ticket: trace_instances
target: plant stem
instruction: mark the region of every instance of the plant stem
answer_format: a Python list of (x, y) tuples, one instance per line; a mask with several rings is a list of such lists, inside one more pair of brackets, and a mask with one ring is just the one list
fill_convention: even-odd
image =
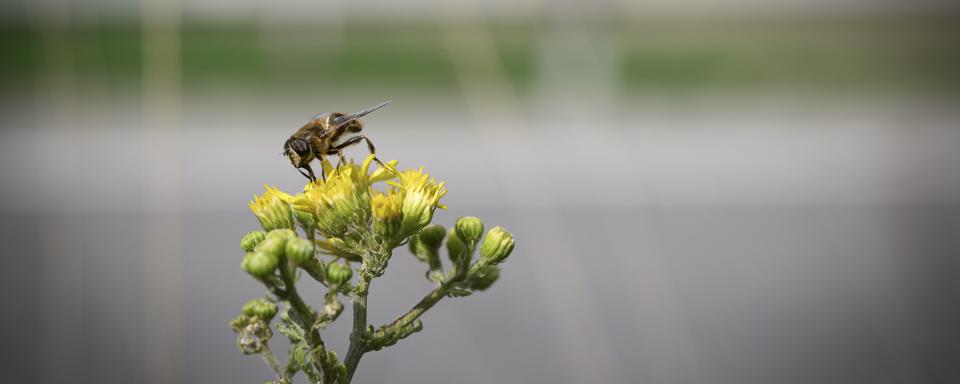
[(266, 342), (264, 342), (260, 353), (268, 366), (276, 373), (278, 381), (282, 381), (286, 379), (286, 376), (278, 361), (268, 346)]
[(284, 283), (285, 298), (299, 314), (298, 319), (301, 323), (301, 326), (307, 334), (307, 343), (314, 352), (314, 359), (322, 377), (324, 372), (327, 370), (325, 346), (318, 329), (313, 326), (316, 320), (315, 313), (302, 299), (297, 292), (293, 276), (293, 271), (285, 263), (280, 266), (281, 277)]
[(380, 328), (376, 333), (377, 335), (393, 333), (400, 329), (409, 325), (420, 317), (424, 313), (431, 308), (444, 297), (445, 297), (450, 285), (442, 285), (435, 289), (422, 298), (418, 303), (405, 314), (398, 318), (388, 325)]
[(295, 310), (301, 314), (306, 323), (308, 320), (310, 324), (300, 324), (304, 326), (312, 325), (313, 320), (313, 311), (302, 299), (299, 295), (296, 289), (291, 270), (284, 265), (281, 265), (280, 270), (282, 279), (284, 283), (285, 298), (292, 305)]
[(341, 383), (346, 384), (350, 382), (362, 356), (366, 351), (366, 347), (364, 344), (364, 336), (367, 326), (367, 298), (369, 285), (373, 277), (367, 270), (365, 262), (361, 270), (359, 281), (354, 288), (353, 295), (353, 329), (350, 336), (350, 343), (347, 355), (344, 360), (345, 367), (347, 372)]

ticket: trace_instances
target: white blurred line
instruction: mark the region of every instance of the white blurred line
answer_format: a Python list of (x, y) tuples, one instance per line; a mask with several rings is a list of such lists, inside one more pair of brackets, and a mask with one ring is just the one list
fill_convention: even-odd
[[(466, 104), (473, 117), (473, 128), (481, 147), (500, 155), (488, 157), (488, 163), (498, 170), (501, 193), (519, 201), (549, 200), (551, 193), (531, 196), (527, 187), (530, 180), (524, 175), (536, 171), (527, 164), (515, 162), (508, 152), (504, 152), (501, 137), (506, 132), (529, 132), (522, 122), (523, 117), (518, 108), (519, 100), (502, 67), (495, 43), (488, 27), (481, 21), (457, 24), (445, 23), (442, 31), (445, 43), (464, 93)], [(541, 297), (549, 309), (552, 316), (543, 320), (555, 326), (557, 338), (565, 351), (568, 363), (575, 376), (574, 382), (612, 383), (624, 381), (608, 335), (597, 317), (599, 313), (589, 298), (588, 287), (581, 274), (563, 272), (579, 269), (578, 259), (568, 251), (573, 248), (563, 239), (570, 239), (558, 225), (553, 228), (532, 228), (535, 224), (523, 215), (514, 220), (523, 226), (519, 233), (541, 231), (558, 234), (555, 241), (549, 244), (554, 249), (541, 249), (536, 252), (517, 251), (521, 257), (529, 257)], [(560, 220), (544, 220), (555, 225)], [(548, 255), (546, 260), (536, 255)]]
[(164, 213), (145, 216), (144, 253), (144, 329), (146, 333), (144, 351), (144, 378), (146, 383), (174, 383), (183, 381), (183, 292), (182, 181), (183, 156), (181, 149), (181, 121), (180, 14), (179, 3), (160, 0), (143, 0), (141, 4), (143, 64), (142, 105), (143, 111), (143, 168), (142, 172), (144, 209)]

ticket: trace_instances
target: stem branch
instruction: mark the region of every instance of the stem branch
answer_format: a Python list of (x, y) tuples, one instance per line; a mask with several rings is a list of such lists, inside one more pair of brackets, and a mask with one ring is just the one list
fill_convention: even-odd
[(268, 366), (274, 371), (277, 376), (277, 380), (281, 382), (286, 379), (286, 376), (278, 361), (268, 346), (266, 342), (264, 342), (260, 353)]
[(417, 304), (406, 313), (389, 324), (377, 330), (377, 335), (393, 333), (402, 328), (408, 326), (419, 318), (424, 313), (431, 308), (444, 297), (445, 297), (450, 285), (442, 285), (435, 289), (422, 298)]
[(367, 298), (370, 281), (374, 278), (367, 270), (365, 262), (361, 270), (359, 281), (354, 288), (353, 300), (353, 328), (350, 337), (350, 344), (344, 362), (347, 372), (342, 383), (350, 383), (350, 382), (362, 356), (366, 351), (366, 347), (364, 344), (364, 336), (367, 326)]
[(280, 267), (281, 277), (284, 283), (284, 290), (285, 298), (298, 313), (297, 320), (299, 320), (301, 326), (307, 334), (307, 343), (314, 352), (314, 359), (322, 377), (324, 372), (328, 369), (326, 362), (326, 355), (325, 346), (318, 329), (314, 326), (316, 319), (316, 313), (302, 299), (297, 292), (293, 276), (292, 267), (291, 269), (284, 262)]

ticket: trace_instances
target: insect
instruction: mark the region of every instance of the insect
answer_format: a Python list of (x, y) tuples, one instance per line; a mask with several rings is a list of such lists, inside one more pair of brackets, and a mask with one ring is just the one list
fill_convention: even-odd
[[(340, 143), (341, 137), (347, 133), (359, 133), (364, 126), (358, 119), (388, 104), (391, 101), (386, 101), (375, 106), (350, 114), (336, 112), (332, 113), (321, 113), (316, 115), (297, 131), (285, 142), (283, 155), (290, 159), (291, 163), (300, 173), (311, 181), (316, 181), (316, 177), (310, 165), (311, 160), (318, 159), (322, 162), (325, 156), (332, 155), (337, 155), (341, 164), (345, 163), (342, 151), (346, 148), (361, 142), (366, 142), (369, 152), (375, 155), (375, 148), (372, 142), (366, 136), (358, 135), (347, 138)], [(321, 180), (326, 181), (324, 169), (321, 165)], [(382, 165), (379, 159), (374, 158), (378, 163)]]

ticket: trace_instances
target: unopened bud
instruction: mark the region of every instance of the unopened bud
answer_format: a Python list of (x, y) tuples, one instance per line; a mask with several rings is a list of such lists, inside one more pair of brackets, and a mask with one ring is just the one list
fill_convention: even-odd
[(249, 320), (248, 315), (242, 314), (237, 316), (237, 317), (230, 321), (229, 325), (234, 332), (239, 332), (243, 330)]
[(408, 246), (411, 253), (419, 260), (423, 262), (427, 262), (429, 258), (429, 248), (425, 245), (421, 241), (418, 236), (412, 236), (408, 242)]
[(501, 227), (498, 226), (488, 231), (480, 249), (481, 256), (489, 263), (494, 265), (503, 262), (509, 256), (513, 249), (515, 244), (512, 234)]
[(353, 272), (350, 266), (338, 263), (332, 263), (327, 269), (326, 276), (328, 280), (331, 284), (338, 285), (342, 284), (350, 280)]
[(267, 238), (274, 238), (285, 239), (294, 238), (298, 237), (297, 233), (294, 230), (286, 228), (282, 228), (284, 229), (279, 229), (273, 230), (267, 233)]
[(435, 250), (439, 249), (446, 234), (446, 231), (443, 226), (436, 224), (432, 224), (423, 228), (417, 236), (423, 245)]
[(243, 236), (241, 240), (241, 249), (246, 252), (250, 252), (253, 251), (257, 244), (264, 240), (266, 233), (262, 231), (252, 231)]
[(277, 314), (277, 305), (274, 303), (259, 297), (258, 299), (253, 299), (245, 303), (242, 308), (243, 314), (251, 317), (256, 316), (265, 321), (269, 321)]
[(471, 217), (463, 217), (457, 220), (455, 228), (457, 234), (466, 244), (473, 246), (478, 242), (483, 234), (484, 226), (482, 220), (476, 217)]
[(274, 254), (261, 251), (256, 251), (247, 254), (244, 258), (241, 265), (242, 269), (254, 276), (260, 278), (264, 278), (270, 276), (276, 268), (279, 262), (278, 256)]
[(268, 235), (266, 239), (259, 243), (254, 249), (258, 252), (262, 252), (270, 254), (278, 257), (284, 254), (286, 239), (278, 237)]
[(449, 258), (456, 264), (464, 258), (469, 257), (468, 252), (468, 248), (461, 238), (456, 233), (455, 229), (451, 229), (447, 236), (446, 245)]
[(285, 255), (294, 265), (298, 265), (311, 259), (314, 255), (314, 247), (312, 242), (308, 240), (299, 238), (291, 238), (287, 240), (285, 247)]
[(467, 280), (468, 286), (471, 290), (480, 291), (486, 290), (488, 288), (500, 277), (500, 271), (499, 267), (493, 265), (489, 265), (479, 269), (471, 274), (469, 279)]

